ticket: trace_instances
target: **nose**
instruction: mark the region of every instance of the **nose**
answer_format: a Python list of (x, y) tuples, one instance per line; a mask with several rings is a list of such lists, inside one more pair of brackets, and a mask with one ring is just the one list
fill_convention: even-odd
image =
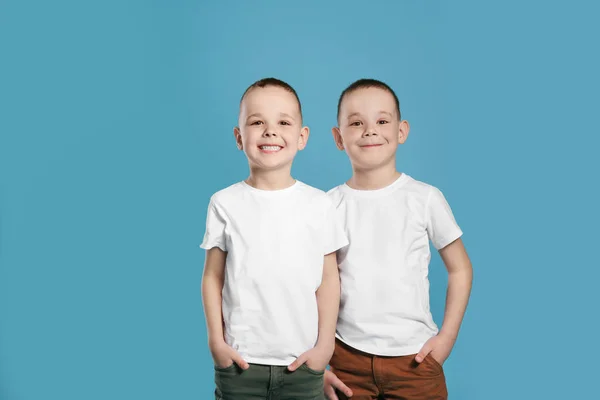
[(276, 137), (278, 136), (275, 130), (271, 125), (267, 125), (265, 128), (265, 129), (262, 136), (265, 137)]
[(376, 129), (374, 125), (368, 125), (365, 130), (363, 134), (364, 138), (365, 137), (377, 136), (378, 134)]

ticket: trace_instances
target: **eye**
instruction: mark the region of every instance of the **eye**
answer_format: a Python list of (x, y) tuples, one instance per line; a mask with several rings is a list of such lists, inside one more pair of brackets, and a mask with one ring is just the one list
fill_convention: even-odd
[(350, 125), (351, 126), (360, 126), (362, 123), (359, 121), (353, 121), (355, 122), (351, 122)]
[(262, 121), (258, 120), (256, 121), (254, 121), (249, 124), (251, 125), (262, 125), (263, 123)]
[(390, 123), (386, 120), (382, 120), (378, 121), (378, 124), (386, 124)]
[(289, 126), (292, 124), (287, 121), (280, 121), (280, 124), (283, 125)]

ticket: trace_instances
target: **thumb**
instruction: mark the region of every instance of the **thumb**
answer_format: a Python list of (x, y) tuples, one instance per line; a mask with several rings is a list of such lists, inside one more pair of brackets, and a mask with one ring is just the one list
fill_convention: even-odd
[(234, 363), (238, 365), (241, 369), (245, 370), (249, 368), (249, 366), (248, 364), (237, 351), (234, 350), (233, 352), (232, 359)]
[(299, 367), (306, 362), (307, 358), (307, 353), (303, 353), (291, 364), (288, 366), (288, 370), (290, 371), (294, 371), (295, 370)]
[(423, 347), (417, 355), (416, 354), (415, 360), (419, 363), (421, 363), (425, 358), (432, 350), (431, 346), (430, 346), (426, 344)]

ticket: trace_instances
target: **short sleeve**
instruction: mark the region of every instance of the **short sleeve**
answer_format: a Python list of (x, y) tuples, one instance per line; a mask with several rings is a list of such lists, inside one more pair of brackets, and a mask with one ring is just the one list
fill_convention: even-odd
[(333, 202), (330, 198), (327, 198), (327, 203), (323, 229), (323, 243), (324, 247), (323, 252), (325, 256), (336, 251), (348, 245), (349, 243), (336, 209)]
[(203, 240), (200, 246), (202, 248), (208, 250), (212, 248), (217, 247), (224, 251), (227, 251), (225, 231), (226, 224), (225, 220), (219, 212), (212, 199), (211, 200), (208, 209), (206, 221), (206, 228)]
[(456, 221), (449, 205), (441, 191), (433, 186), (430, 191), (426, 207), (426, 227), (428, 235), (436, 250), (440, 250), (461, 237), (463, 233)]

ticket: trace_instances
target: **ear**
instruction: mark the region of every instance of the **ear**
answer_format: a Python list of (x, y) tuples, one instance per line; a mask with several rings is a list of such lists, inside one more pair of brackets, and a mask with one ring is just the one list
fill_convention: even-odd
[(408, 137), (410, 129), (410, 126), (407, 120), (402, 120), (399, 125), (398, 136), (398, 143), (400, 144), (404, 144)]
[(305, 127), (302, 128), (300, 132), (300, 136), (298, 140), (298, 150), (302, 150), (306, 147), (308, 140), (310, 132), (309, 128), (305, 126)]
[(234, 130), (234, 135), (236, 142), (237, 147), (239, 150), (243, 150), (243, 146), (241, 134), (239, 127), (235, 127)]
[(337, 148), (342, 151), (345, 150), (342, 138), (340, 129), (338, 127), (334, 127), (333, 126), (332, 131), (333, 138)]

